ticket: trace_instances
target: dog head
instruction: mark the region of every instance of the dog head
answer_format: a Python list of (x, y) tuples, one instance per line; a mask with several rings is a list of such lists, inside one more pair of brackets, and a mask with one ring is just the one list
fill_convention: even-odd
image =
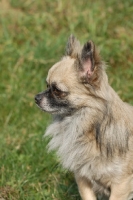
[(47, 84), (47, 90), (40, 93), (35, 96), (35, 101), (38, 106), (44, 111), (54, 114), (70, 114), (79, 109), (83, 107), (94, 107), (97, 99), (106, 99), (105, 95), (107, 88), (104, 86), (107, 85), (107, 77), (105, 72), (104, 65), (96, 48), (93, 42), (91, 41), (88, 42), (82, 47), (75, 37), (71, 35), (68, 40), (66, 51), (66, 55), (49, 70), (48, 75), (46, 80)]

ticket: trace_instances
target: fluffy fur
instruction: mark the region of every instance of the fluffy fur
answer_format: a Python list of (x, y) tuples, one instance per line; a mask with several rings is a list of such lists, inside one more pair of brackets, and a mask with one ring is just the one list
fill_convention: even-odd
[(47, 79), (48, 89), (45, 91), (36, 95), (35, 100), (37, 104), (43, 110), (53, 114), (53, 123), (48, 127), (45, 135), (52, 137), (49, 146), (49, 150), (57, 150), (57, 152), (64, 168), (74, 172), (81, 196), (83, 200), (96, 200), (96, 195), (101, 194), (108, 195), (110, 200), (127, 200), (132, 198), (133, 186), (133, 107), (122, 101), (108, 83), (108, 79), (105, 71), (106, 67), (92, 41), (88, 42), (82, 47), (74, 36), (70, 36), (67, 46), (66, 53), (62, 60), (55, 64), (49, 71)]

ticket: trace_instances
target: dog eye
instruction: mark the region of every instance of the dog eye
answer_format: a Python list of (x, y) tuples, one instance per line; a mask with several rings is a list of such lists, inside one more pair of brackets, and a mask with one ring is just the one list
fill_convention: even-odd
[(52, 85), (51, 89), (50, 87), (51, 92), (55, 97), (59, 98), (63, 98), (67, 96), (68, 94), (68, 92), (60, 91), (62, 90), (58, 89), (56, 85)]
[(56, 87), (54, 85), (52, 88), (52, 92), (53, 92), (55, 96), (60, 96), (62, 92)]

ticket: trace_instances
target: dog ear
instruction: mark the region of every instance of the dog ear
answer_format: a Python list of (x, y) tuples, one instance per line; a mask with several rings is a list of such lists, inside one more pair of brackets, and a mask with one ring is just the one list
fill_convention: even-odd
[(82, 49), (80, 57), (78, 58), (79, 60), (80, 76), (80, 77), (83, 81), (84, 82), (92, 84), (98, 80), (100, 75), (99, 74), (100, 70), (101, 72), (101, 62), (102, 64), (101, 58), (96, 48), (94, 43), (92, 41), (88, 41), (83, 47), (83, 49)]
[(89, 79), (92, 75), (94, 70), (95, 63), (94, 59), (94, 55), (95, 47), (93, 42), (91, 41), (90, 41), (86, 43), (83, 47), (81, 54), (81, 61), (83, 66), (82, 67), (82, 68), (84, 75), (87, 75)]
[(72, 58), (77, 58), (78, 54), (79, 53), (81, 48), (80, 43), (73, 35), (70, 35), (70, 38), (69, 36), (66, 48), (66, 54), (64, 55), (69, 56)]

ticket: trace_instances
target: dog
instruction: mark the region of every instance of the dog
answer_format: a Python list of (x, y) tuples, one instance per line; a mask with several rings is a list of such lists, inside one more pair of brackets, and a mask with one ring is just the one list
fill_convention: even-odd
[(78, 186), (80, 195), (83, 200), (96, 200), (98, 195), (104, 195), (108, 196), (109, 200), (128, 200), (133, 198), (133, 107), (122, 101), (118, 95), (108, 83), (108, 77), (106, 73), (106, 65), (102, 59), (96, 45), (91, 41), (86, 42), (83, 46), (80, 43), (72, 34), (68, 40), (65, 54), (62, 59), (51, 67), (46, 80), (47, 84), (47, 89), (35, 96), (35, 102), (41, 109), (53, 115), (53, 122), (47, 129), (45, 135), (52, 137), (48, 145), (49, 150), (56, 150), (57, 154), (60, 158), (63, 167), (73, 172)]

